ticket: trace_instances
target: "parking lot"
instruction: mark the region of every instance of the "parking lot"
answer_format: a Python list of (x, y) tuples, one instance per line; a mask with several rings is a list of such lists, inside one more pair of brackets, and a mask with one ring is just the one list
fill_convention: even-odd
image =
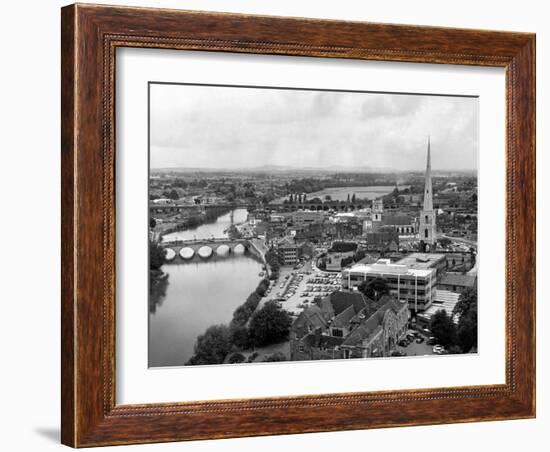
[(403, 341), (400, 341), (400, 345), (397, 346), (397, 351), (401, 352), (407, 356), (419, 356), (434, 355), (433, 348), (433, 344), (429, 344), (429, 340), (427, 335), (419, 333), (418, 331), (409, 330), (407, 334), (414, 334), (416, 339), (412, 340), (406, 341), (408, 345), (402, 346)]
[(310, 260), (299, 268), (283, 267), (282, 266), (278, 280), (274, 283), (266, 298), (271, 299), (276, 299), (281, 302), (282, 306), (291, 313), (298, 315), (303, 308), (311, 304), (315, 297), (324, 297), (333, 292), (341, 289), (341, 278), (339, 273), (335, 273), (323, 272), (312, 266)]

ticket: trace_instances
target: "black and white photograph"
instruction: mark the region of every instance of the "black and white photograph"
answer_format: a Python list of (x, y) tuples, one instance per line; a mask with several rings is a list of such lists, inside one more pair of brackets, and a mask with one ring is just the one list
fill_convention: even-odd
[(148, 84), (149, 170), (147, 239), (149, 243), (148, 367), (248, 364), (299, 361), (390, 358), (478, 353), (477, 245), (478, 211), (479, 97), (469, 96), (331, 90), (285, 87), (216, 85), (152, 82)]

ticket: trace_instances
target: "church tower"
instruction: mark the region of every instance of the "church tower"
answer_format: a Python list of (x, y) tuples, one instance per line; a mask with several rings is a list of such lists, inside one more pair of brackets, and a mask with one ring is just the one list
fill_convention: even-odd
[(382, 216), (384, 209), (383, 201), (381, 197), (377, 199), (373, 200), (372, 216), (372, 220), (374, 221), (378, 221), (378, 222), (382, 220)]
[(436, 220), (435, 213), (433, 209), (432, 189), (431, 170), (430, 139), (428, 137), (427, 159), (427, 163), (425, 177), (425, 184), (423, 209), (421, 212), (419, 224), (419, 239), (422, 240), (432, 248), (434, 247), (436, 239)]

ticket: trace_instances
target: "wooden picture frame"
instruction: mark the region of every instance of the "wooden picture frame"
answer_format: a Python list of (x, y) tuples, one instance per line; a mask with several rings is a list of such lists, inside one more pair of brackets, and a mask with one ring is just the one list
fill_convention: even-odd
[[(535, 417), (535, 38), (534, 34), (229, 14), (85, 5), (76, 4), (62, 8), (62, 349), (62, 443), (76, 447), (189, 440), (463, 422), (527, 418)], [(115, 403), (115, 104), (115, 50), (119, 47), (135, 47), (302, 56), (503, 67), (506, 71), (506, 383), (501, 385), (318, 395), (310, 396), (120, 406)]]

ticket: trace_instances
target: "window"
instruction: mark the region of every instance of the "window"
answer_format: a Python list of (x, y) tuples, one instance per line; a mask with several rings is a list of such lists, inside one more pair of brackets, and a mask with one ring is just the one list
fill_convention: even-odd
[(425, 238), (428, 238), (428, 229), (425, 229), (425, 235), (424, 233)]
[(344, 358), (346, 359), (350, 359), (351, 355), (350, 350), (348, 349), (344, 349)]
[(337, 337), (343, 337), (343, 330), (340, 328), (332, 328), (332, 336)]
[(426, 214), (425, 219), (425, 223), (428, 223), (428, 217)]
[(299, 350), (300, 352), (304, 352), (305, 348), (304, 350), (304, 345), (300, 344), (302, 345), (299, 345)]

